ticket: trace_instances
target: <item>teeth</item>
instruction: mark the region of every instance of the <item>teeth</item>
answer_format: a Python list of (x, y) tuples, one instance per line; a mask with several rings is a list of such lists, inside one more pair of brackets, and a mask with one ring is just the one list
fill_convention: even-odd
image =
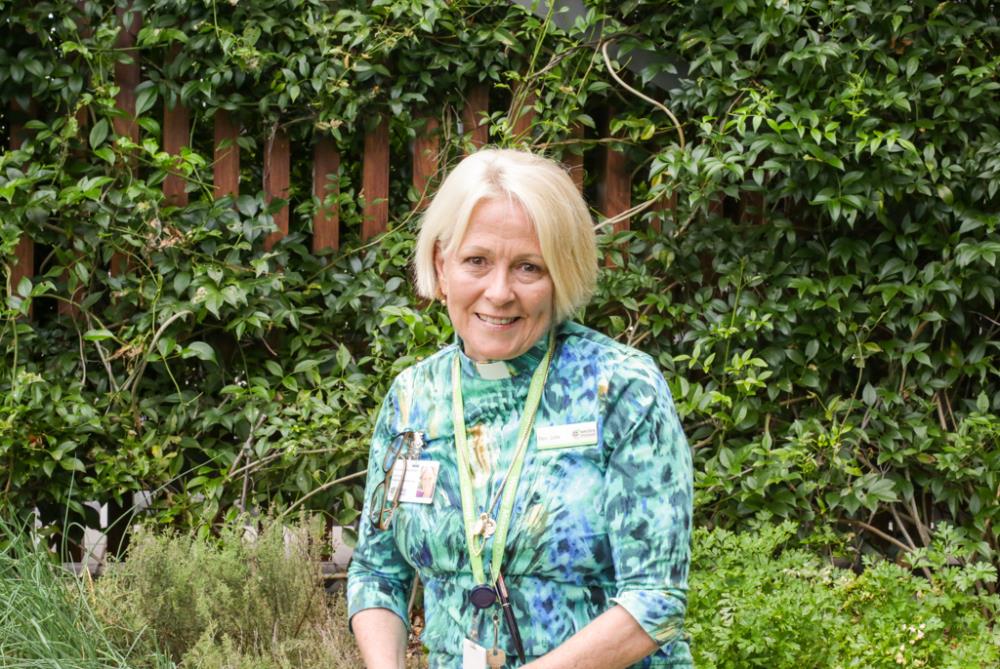
[(506, 325), (513, 322), (516, 318), (515, 317), (505, 318), (496, 318), (489, 316), (479, 314), (479, 317), (486, 322), (490, 324), (497, 325)]

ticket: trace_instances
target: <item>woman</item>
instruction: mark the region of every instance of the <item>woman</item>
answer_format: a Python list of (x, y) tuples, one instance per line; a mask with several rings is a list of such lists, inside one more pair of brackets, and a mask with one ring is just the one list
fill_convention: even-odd
[[(398, 375), (381, 408), (372, 443), (365, 508), (349, 576), (349, 615), (362, 654), (369, 669), (403, 667), (408, 624), (407, 599), (415, 572), (424, 584), (426, 626), (422, 637), (433, 669), (497, 666), (545, 668), (690, 667), (692, 661), (684, 631), (692, 494), (691, 457), (666, 384), (652, 358), (568, 320), (592, 295), (598, 268), (594, 229), (586, 206), (568, 175), (554, 162), (528, 153), (506, 150), (483, 150), (464, 159), (445, 180), (423, 219), (415, 260), (418, 293), (445, 303), (459, 340)], [(436, 469), (437, 482), (429, 505), (408, 492), (429, 467)]]

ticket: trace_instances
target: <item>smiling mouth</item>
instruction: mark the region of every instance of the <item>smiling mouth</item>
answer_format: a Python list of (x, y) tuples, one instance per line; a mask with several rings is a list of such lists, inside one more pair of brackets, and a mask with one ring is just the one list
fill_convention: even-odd
[(491, 325), (500, 326), (508, 325), (519, 319), (519, 317), (508, 317), (502, 318), (489, 316), (477, 313), (477, 317), (484, 322)]

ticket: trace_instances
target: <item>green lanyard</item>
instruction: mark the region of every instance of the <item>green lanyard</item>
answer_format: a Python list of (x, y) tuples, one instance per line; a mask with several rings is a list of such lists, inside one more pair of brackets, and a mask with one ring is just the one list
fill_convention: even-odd
[[(517, 444), (513, 460), (502, 484), (502, 502), (497, 520), (492, 552), (490, 585), (496, 582), (503, 556), (518, 484), (534, 420), (540, 401), (555, 346), (555, 329), (549, 332), (548, 349), (533, 374), (518, 431)], [(482, 559), (482, 548), (475, 549), (475, 538), (480, 535), (473, 529), (476, 524), (473, 493), (462, 395), (460, 354), (456, 351), (452, 368), (453, 402), (453, 418), (459, 475), (460, 491), (467, 544), (473, 577), (478, 584), (487, 584)], [(487, 514), (491, 513), (494, 502), (488, 499)]]

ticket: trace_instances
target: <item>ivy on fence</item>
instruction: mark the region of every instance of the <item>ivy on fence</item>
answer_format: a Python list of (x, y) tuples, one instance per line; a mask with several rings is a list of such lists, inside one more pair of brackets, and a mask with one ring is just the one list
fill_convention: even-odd
[[(339, 522), (352, 522), (360, 506), (358, 478), (372, 415), (392, 373), (451, 338), (441, 310), (413, 300), (407, 267), (420, 200), (434, 173), (483, 140), (534, 145), (572, 162), (592, 203), (638, 204), (628, 226), (601, 225), (610, 266), (583, 320), (655, 355), (666, 372), (695, 450), (700, 521), (728, 527), (750, 516), (795, 518), (804, 537), (834, 547), (881, 551), (900, 558), (929, 543), (933, 524), (946, 519), (996, 560), (1000, 506), (1000, 353), (998, 191), (1000, 184), (998, 17), (993, 2), (709, 0), (696, 3), (591, 3), (570, 30), (507, 3), (400, 0), (370, 3), (258, 0), (218, 2), (136, 1), (131, 6), (67, 1), (3, 7), (0, 89), (8, 151), (0, 159), (0, 238), (9, 278), (0, 343), (8, 363), (0, 372), (0, 490), (8, 506), (82, 510), (78, 501), (156, 489), (154, 512), (164, 521), (194, 525), (253, 506), (324, 508)], [(365, 178), (365, 144), (387, 119), (383, 141), (391, 157), (382, 236), (366, 240), (366, 208), (375, 204)], [(669, 54), (678, 68), (679, 86), (667, 93), (651, 84), (662, 62), (631, 72), (625, 63), (637, 47)], [(265, 154), (281, 132), (290, 145), (287, 197), (269, 198)], [(239, 153), (238, 196), (216, 199), (212, 180), (226, 151)], [(314, 145), (321, 139), (338, 152), (330, 183), (314, 191)], [(139, 62), (134, 136), (122, 113), (123, 72)], [(168, 146), (164, 113), (184, 108), (190, 141)], [(600, 46), (615, 44), (614, 72), (666, 108), (636, 97), (611, 76)], [(337, 241), (315, 245), (317, 229), (335, 210)], [(139, 20), (134, 50), (121, 41), (123, 20)], [(412, 146), (437, 148), (432, 163), (410, 162)], [(601, 177), (626, 164), (632, 178), (616, 185)], [(233, 123), (216, 154), (220, 113)], [(287, 205), (287, 235), (271, 238)], [(32, 239), (33, 259), (13, 261)]]

